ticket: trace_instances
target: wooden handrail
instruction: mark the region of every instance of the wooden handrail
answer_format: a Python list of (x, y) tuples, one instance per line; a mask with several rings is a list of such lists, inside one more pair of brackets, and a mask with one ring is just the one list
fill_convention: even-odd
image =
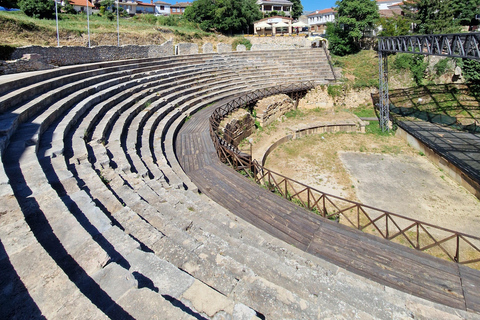
[[(306, 90), (313, 83), (303, 83), (258, 90), (236, 98), (217, 108), (210, 117), (210, 133), (214, 146), (221, 161), (228, 164), (241, 173), (283, 197), (325, 218), (334, 219), (359, 230), (366, 231), (368, 227), (374, 227), (372, 233), (390, 241), (397, 239), (403, 244), (421, 251), (437, 248), (444, 253), (446, 258), (457, 263), (466, 265), (480, 262), (480, 237), (473, 236), (400, 215), (337, 196), (326, 193), (277, 173), (261, 165), (249, 155), (242, 154), (240, 150), (227, 142), (219, 135), (218, 128), (219, 123), (229, 114), (244, 105), (269, 95), (288, 92), (295, 89)], [(478, 258), (466, 258), (467, 252), (473, 252)]]

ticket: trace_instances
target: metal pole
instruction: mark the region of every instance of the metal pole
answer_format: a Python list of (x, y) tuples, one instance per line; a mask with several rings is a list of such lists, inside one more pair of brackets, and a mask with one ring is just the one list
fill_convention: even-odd
[(59, 0), (55, 0), (55, 5), (56, 21), (56, 29), (57, 43), (57, 47), (59, 47), (60, 46), (59, 41), (59, 35), (58, 18), (58, 5), (57, 1)]
[(89, 1), (87, 0), (86, 0), (87, 10), (86, 8), (87, 18), (87, 24), (88, 40), (88, 46), (90, 49), (91, 45), (90, 38), (89, 19), (89, 8), (88, 10), (89, 5)]
[(117, 46), (120, 46), (119, 28), (119, 0), (117, 0)]
[(389, 129), (388, 125), (389, 121), (389, 107), (388, 84), (388, 55), (382, 51), (378, 51), (379, 61), (379, 100), (380, 124), (382, 131), (388, 131)]

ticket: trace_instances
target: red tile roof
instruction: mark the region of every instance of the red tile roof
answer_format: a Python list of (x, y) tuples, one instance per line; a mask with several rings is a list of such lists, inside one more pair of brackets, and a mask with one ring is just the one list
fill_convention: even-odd
[(137, 5), (141, 6), (150, 7), (155, 7), (155, 5), (150, 3), (146, 3), (139, 1), (137, 1)]
[(93, 8), (94, 6), (90, 1), (84, 0), (69, 0), (69, 3), (74, 6), (80, 6), (87, 7), (87, 2), (89, 7)]
[(336, 12), (335, 10), (331, 8), (327, 8), (327, 9), (320, 10), (316, 10), (316, 11), (306, 16), (312, 16), (320, 14), (332, 13)]

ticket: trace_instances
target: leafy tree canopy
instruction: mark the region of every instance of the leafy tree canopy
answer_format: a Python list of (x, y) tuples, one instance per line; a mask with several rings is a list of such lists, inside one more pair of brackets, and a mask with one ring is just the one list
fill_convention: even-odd
[(403, 16), (397, 15), (393, 15), (395, 16), (384, 18), (386, 17), (381, 17), (378, 22), (378, 26), (380, 26), (381, 30), (378, 36), (394, 36), (407, 35), (410, 31), (411, 21)]
[(18, 5), (17, 0), (0, 0), (0, 6), (7, 8), (18, 8)]
[(229, 33), (241, 31), (254, 22), (262, 17), (262, 15), (255, 0), (195, 0), (190, 7), (185, 8), (184, 17), (189, 21), (199, 23), (200, 28), (205, 31), (219, 31), (223, 33)]
[(291, 1), (293, 5), (292, 7), (291, 16), (293, 19), (297, 19), (302, 15), (303, 11), (303, 5), (301, 4), (301, 0), (289, 0)]
[(50, 0), (19, 0), (18, 4), (21, 10), (28, 16), (36, 18), (45, 19), (43, 18), (49, 19), (53, 19), (55, 10), (55, 5), (54, 1)]
[(343, 55), (358, 52), (360, 48), (360, 40), (368, 30), (373, 30), (378, 19), (379, 15), (377, 4), (375, 0), (341, 0), (336, 2), (337, 8), (336, 6), (337, 15), (335, 24), (327, 26), (327, 32), (330, 38), (329, 39), (333, 53), (339, 55)]
[(479, 21), (475, 19), (475, 15), (480, 15), (480, 0), (451, 0), (451, 7), (453, 11), (454, 17), (459, 25), (465, 26), (478, 25)]
[(404, 2), (402, 8), (406, 15), (414, 24), (414, 32), (421, 34), (429, 34), (452, 33), (460, 31), (459, 24), (459, 20), (454, 19), (456, 14), (459, 14), (460, 11), (456, 12), (453, 8), (463, 8), (463, 5), (459, 5), (460, 2), (465, 2), (471, 0), (409, 0), (408, 2)]

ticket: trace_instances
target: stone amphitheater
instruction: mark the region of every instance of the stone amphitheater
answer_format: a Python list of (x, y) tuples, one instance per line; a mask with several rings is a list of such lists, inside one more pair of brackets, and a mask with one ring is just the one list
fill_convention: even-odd
[(2, 157), (0, 167), (0, 319), (7, 319), (280, 319), (480, 319), (478, 311), (466, 304), (452, 307), (368, 279), (286, 243), (245, 221), (197, 191), (197, 187), (182, 170), (175, 153), (175, 139), (181, 125), (197, 111), (214, 107), (215, 102), (257, 89), (302, 81), (329, 82), (333, 77), (325, 52), (318, 49), (288, 50), (203, 54), (85, 64), (0, 77), (0, 144)]

